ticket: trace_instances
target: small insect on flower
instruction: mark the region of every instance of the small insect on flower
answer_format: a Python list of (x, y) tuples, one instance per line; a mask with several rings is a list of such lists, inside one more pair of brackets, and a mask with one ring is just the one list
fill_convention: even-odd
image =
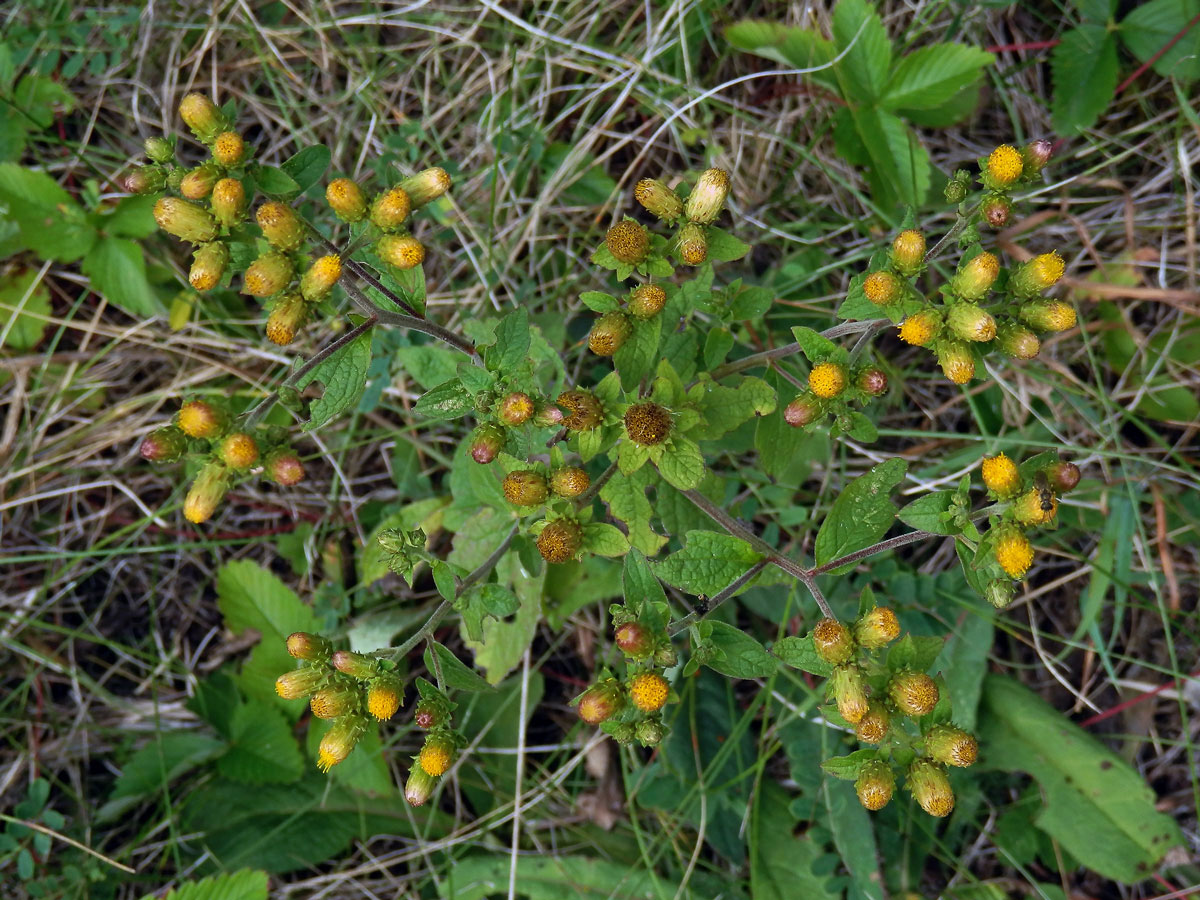
[(634, 705), (639, 709), (645, 712), (656, 712), (664, 706), (669, 696), (669, 684), (661, 675), (651, 672), (646, 672), (634, 676), (630, 682), (630, 696)]

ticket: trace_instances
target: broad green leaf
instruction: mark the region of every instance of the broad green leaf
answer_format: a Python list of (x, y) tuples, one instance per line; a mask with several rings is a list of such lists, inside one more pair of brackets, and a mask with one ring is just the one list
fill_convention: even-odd
[(241, 870), (230, 874), (215, 875), (196, 881), (188, 881), (169, 891), (165, 896), (155, 893), (145, 895), (144, 900), (268, 900), (268, 883), (266, 871)]
[(82, 271), (90, 277), (94, 289), (119, 308), (135, 317), (150, 317), (164, 313), (164, 307), (147, 280), (143, 255), (140, 245), (131, 240), (120, 238), (102, 238), (91, 247), (81, 265)]
[(217, 767), (221, 774), (230, 779), (252, 785), (291, 783), (302, 776), (304, 763), (303, 758), (290, 724), (276, 706), (252, 699), (239, 705), (234, 711), (231, 722), (231, 737), (229, 750), (218, 760)]
[(533, 640), (542, 612), (542, 597), (545, 569), (535, 576), (524, 570), (516, 553), (511, 553), (502, 559), (496, 570), (500, 583), (511, 585), (520, 603), (520, 607), (511, 621), (485, 620), (482, 627), (483, 637), (481, 642), (467, 640), (467, 645), (475, 654), (475, 665), (484, 671), (489, 684), (496, 685), (519, 664), (525, 651)]
[(857, 777), (864, 763), (879, 757), (878, 751), (872, 748), (863, 748), (844, 756), (832, 757), (821, 762), (821, 769), (827, 774), (841, 780), (854, 781)]
[(49, 175), (43, 171), (30, 169), (11, 163), (0, 164), (0, 199), (14, 205), (12, 211), (14, 215), (31, 208), (46, 210), (53, 210), (63, 206), (78, 209), (75, 199)]
[(153, 195), (125, 197), (109, 210), (95, 217), (96, 225), (103, 232), (118, 237), (141, 239), (153, 234), (158, 228), (153, 216), (153, 208), (156, 201)]
[(583, 526), (583, 551), (606, 557), (619, 557), (628, 552), (630, 545), (629, 541), (623, 533), (615, 526), (608, 523), (598, 522), (593, 522)]
[(455, 377), (431, 389), (420, 398), (413, 408), (415, 412), (431, 419), (450, 420), (461, 417), (474, 410), (474, 402), (470, 393), (463, 385), (460, 379)]
[(1118, 76), (1117, 41), (1104, 25), (1085, 24), (1064, 33), (1050, 56), (1054, 90), (1052, 105), (1052, 113), (1055, 129), (1065, 136), (1074, 135), (1092, 126), (1112, 100)]
[(945, 535), (957, 534), (960, 529), (951, 522), (945, 521), (944, 515), (954, 504), (955, 491), (936, 491), (920, 497), (901, 508), (897, 515), (900, 520), (914, 529)]
[(638, 611), (650, 604), (666, 602), (666, 595), (658, 579), (652, 571), (644, 555), (636, 549), (632, 549), (625, 557), (622, 576), (623, 590), (625, 603), (631, 610)]
[(719, 261), (733, 261), (741, 259), (751, 250), (751, 246), (725, 231), (715, 226), (710, 226), (706, 232), (708, 258)]
[(886, 533), (894, 520), (895, 510), (889, 496), (891, 490), (903, 479), (907, 469), (907, 463), (898, 457), (882, 462), (844, 487), (822, 524), (815, 542), (815, 558), (818, 566), (875, 543)]
[(703, 353), (704, 368), (712, 370), (723, 363), (734, 344), (733, 334), (726, 328), (714, 327), (708, 333), (705, 342)]
[(753, 811), (755, 839), (750, 841), (751, 854), (750, 879), (751, 896), (756, 900), (842, 900), (845, 894), (831, 883), (828, 876), (819, 876), (814, 871), (814, 865), (826, 852), (825, 846), (816, 840), (811, 832), (796, 835), (797, 817), (789, 810), (789, 794), (774, 780), (764, 778), (760, 790), (756, 790)]
[(580, 300), (591, 310), (598, 313), (606, 313), (620, 308), (620, 301), (615, 297), (607, 293), (596, 291), (585, 291), (580, 294)]
[(767, 288), (755, 286), (744, 286), (730, 299), (728, 315), (729, 321), (750, 320), (757, 320), (766, 314), (770, 309), (774, 300), (774, 293)]
[(677, 436), (670, 440), (657, 464), (658, 470), (664, 480), (679, 490), (688, 490), (696, 488), (704, 480), (705, 471), (704, 460), (698, 445), (687, 437)]
[(822, 658), (817, 652), (811, 637), (807, 635), (802, 637), (790, 636), (782, 638), (772, 646), (771, 652), (787, 665), (820, 677), (827, 677), (833, 672), (833, 666)]
[(711, 646), (720, 652), (707, 659), (705, 665), (728, 677), (744, 679), (763, 678), (775, 673), (779, 661), (766, 651), (760, 642), (736, 627), (720, 621), (713, 620), (709, 623), (713, 627), (709, 639)]
[(870, 160), (869, 178), (874, 195), (881, 204), (888, 205), (904, 204), (916, 207), (923, 205), (931, 183), (932, 167), (926, 150), (915, 133), (898, 117), (886, 111), (874, 108), (851, 109), (853, 121)]
[(942, 636), (913, 635), (908, 633), (890, 646), (887, 656), (887, 665), (890, 670), (897, 671), (905, 669), (923, 673), (927, 672), (944, 649), (946, 638)]
[(444, 383), (455, 377), (459, 370), (459, 365), (464, 359), (463, 355), (441, 344), (428, 344), (397, 348), (394, 353), (394, 359), (406, 373), (426, 391)]
[(448, 688), (471, 692), (485, 692), (494, 690), (482, 677), (456, 657), (448, 648), (436, 641), (424, 651), (424, 660), (428, 672), (436, 672), (435, 661)]
[(302, 193), (319, 182), (331, 163), (331, 151), (327, 146), (317, 144), (306, 147), (282, 163), (280, 167), (297, 185), (298, 193)]
[(949, 101), (966, 86), (979, 80), (983, 67), (994, 61), (992, 55), (980, 49), (960, 44), (944, 43), (923, 47), (905, 56), (894, 69), (881, 104), (884, 108), (894, 111), (901, 109), (934, 109)]
[(70, 113), (76, 105), (75, 98), (63, 85), (51, 78), (44, 75), (30, 73), (23, 76), (17, 84), (12, 94), (11, 103), (21, 112), (12, 117), (20, 119), (27, 115), (36, 128), (44, 130), (52, 125), (57, 113)]
[(994, 639), (994, 630), (991, 619), (984, 613), (977, 610), (971, 610), (960, 618), (931, 668), (943, 674), (951, 703), (954, 723), (968, 731), (975, 731), (979, 701), (988, 666), (988, 659)]
[(860, 803), (854, 790), (849, 784), (841, 784), (831, 778), (824, 782), (822, 792), (835, 845), (843, 863), (850, 872), (856, 891), (851, 891), (849, 895), (870, 900), (884, 900), (885, 879), (880, 867), (880, 860), (871, 816)]
[(51, 310), (48, 290), (35, 270), (26, 270), (0, 279), (0, 345), (19, 352), (31, 350), (41, 341)]
[(777, 401), (776, 391), (762, 379), (751, 376), (743, 377), (735, 387), (727, 387), (716, 383), (706, 376), (689, 390), (687, 396), (689, 404), (702, 416), (703, 423), (689, 433), (691, 437), (701, 440), (716, 440), (735, 429), (748, 420), (757, 416), (766, 416), (774, 411)]
[(709, 531), (689, 531), (685, 537), (684, 547), (660, 561), (651, 561), (649, 566), (660, 579), (693, 595), (711, 597), (728, 586), (762, 558), (748, 543), (732, 536)]
[[(609, 900), (613, 898), (636, 898), (666, 896), (689, 900), (697, 895), (688, 889), (679, 894), (679, 885), (640, 868), (631, 868), (627, 863), (606, 859), (564, 855), (521, 855), (516, 861), (516, 896), (528, 900), (562, 900), (566, 897), (581, 900)], [(512, 860), (508, 854), (475, 854), (457, 860), (440, 883), (439, 897), (455, 900), (484, 900), (504, 894), (508, 888)]]
[(881, 19), (866, 0), (839, 0), (833, 14), (832, 30), (836, 51), (840, 54), (847, 51), (834, 68), (845, 99), (854, 104), (870, 104), (882, 96), (887, 80), (892, 58), (892, 47)]
[(983, 769), (1027, 772), (1038, 781), (1046, 803), (1035, 824), (1061, 844), (1077, 861), (1105, 877), (1129, 884), (1140, 882), (1150, 875), (1168, 850), (1185, 843), (1178, 824), (1169, 815), (1157, 811), (1155, 794), (1127, 762), (1070, 721), (1035, 694), (1012, 679), (998, 675), (988, 675), (984, 683), (979, 730)]
[(320, 383), (323, 387), (323, 394), (310, 404), (310, 420), (303, 425), (304, 430), (311, 431), (320, 427), (357, 402), (364, 389), (367, 371), (371, 360), (371, 334), (368, 330), (323, 361), (299, 380), (295, 386), (301, 390), (311, 383)]
[(652, 469), (644, 468), (629, 476), (617, 473), (601, 488), (599, 496), (608, 506), (610, 516), (626, 524), (630, 544), (648, 556), (655, 556), (668, 539), (652, 530), (650, 523), (653, 512), (650, 502), (646, 495), (646, 487), (655, 480)]
[(848, 352), (837, 344), (810, 328), (802, 326), (794, 326), (791, 330), (802, 352), (809, 361), (814, 364), (826, 361), (832, 361), (845, 364), (848, 360)]
[(634, 390), (640, 381), (655, 371), (659, 358), (659, 347), (663, 317), (658, 315), (647, 320), (633, 319), (631, 335), (613, 356), (613, 362), (619, 373), (622, 387), (628, 391)]
[(1081, 16), (1088, 21), (1100, 24), (1106, 24), (1115, 12), (1118, 0), (1074, 0), (1074, 5)]
[(496, 343), (486, 349), (485, 356), (488, 369), (502, 375), (508, 374), (516, 370), (528, 357), (531, 340), (528, 312), (524, 307), (520, 307), (502, 318), (496, 329)]
[(152, 734), (150, 742), (139, 749), (121, 767), (121, 772), (106, 803), (97, 812), (97, 821), (106, 822), (116, 819), (151, 795), (164, 791), (171, 782), (193, 768), (215, 757), (225, 749), (226, 745), (218, 739), (193, 731), (167, 731)]
[(1151, 0), (1136, 6), (1120, 24), (1119, 32), (1127, 48), (1144, 63), (1157, 56), (1169, 42), (1178, 38), (1174, 44), (1153, 62), (1152, 69), (1161, 76), (1188, 82), (1200, 79), (1200, 29), (1192, 22), (1200, 13), (1200, 0)]
[(736, 48), (799, 69), (813, 69), (807, 76), (827, 85), (836, 84), (830, 65), (835, 53), (832, 43), (814, 30), (785, 25), (770, 21), (744, 20), (726, 28), (724, 34), (727, 41)]
[(471, 586), (454, 600), (454, 607), (460, 614), (469, 639), (477, 642), (483, 640), (483, 623), (485, 618), (503, 619), (513, 614), (519, 610), (521, 603), (512, 591), (498, 584), (485, 583)]
[(278, 167), (261, 164), (255, 167), (254, 175), (258, 188), (265, 194), (273, 199), (288, 200), (294, 199), (301, 191), (300, 185), (292, 176)]

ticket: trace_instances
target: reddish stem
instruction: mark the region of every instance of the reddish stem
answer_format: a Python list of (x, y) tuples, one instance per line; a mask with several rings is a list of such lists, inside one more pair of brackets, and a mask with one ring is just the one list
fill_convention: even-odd
[(1194, 26), (1200, 21), (1200, 14), (1198, 14), (1174, 36), (1157, 52), (1148, 60), (1140, 66), (1115, 89), (1114, 96), (1118, 95), (1146, 70), (1156, 62), (1166, 53)]
[(1120, 703), (1106, 710), (1078, 723), (1079, 727), (1085, 728), (1111, 717), (1133, 706), (1170, 688), (1178, 686), (1188, 679), (1200, 677), (1200, 669), (1189, 675), (1164, 683)]

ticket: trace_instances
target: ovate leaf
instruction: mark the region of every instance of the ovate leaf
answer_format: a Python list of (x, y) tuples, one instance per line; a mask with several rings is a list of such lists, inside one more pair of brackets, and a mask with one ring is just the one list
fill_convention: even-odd
[(90, 278), (94, 289), (119, 308), (135, 317), (150, 317), (163, 313), (164, 307), (147, 281), (142, 250), (138, 244), (131, 240), (110, 237), (101, 239), (93, 245), (82, 262), (81, 268)]
[(312, 383), (321, 383), (324, 389), (322, 395), (310, 404), (310, 420), (303, 425), (304, 430), (309, 431), (317, 429), (357, 402), (362, 393), (371, 359), (371, 331), (366, 331), (323, 361), (299, 380), (296, 385), (299, 390)]
[(329, 166), (331, 159), (331, 150), (323, 145), (312, 145), (301, 150), (280, 165), (280, 169), (293, 179), (298, 189), (298, 193), (302, 193), (319, 181)]
[(892, 111), (903, 109), (934, 109), (947, 102), (966, 86), (978, 81), (983, 67), (994, 61), (992, 55), (980, 49), (960, 44), (942, 43), (921, 48), (904, 57), (894, 69), (882, 101), (883, 106)]
[(171, 890), (164, 896), (154, 893), (145, 895), (144, 900), (186, 900), (267, 900), (268, 892), (267, 874), (262, 871), (242, 870), (234, 873), (213, 876), (196, 881), (188, 881)]
[(841, 492), (821, 526), (815, 542), (815, 562), (820, 566), (849, 553), (862, 549), (879, 540), (886, 532), (894, 520), (895, 510), (889, 496), (890, 492), (904, 477), (908, 464), (900, 458), (893, 458), (877, 465), (868, 472), (850, 482)]
[(704, 663), (716, 671), (729, 677), (746, 679), (767, 677), (775, 672), (779, 661), (765, 650), (760, 642), (736, 627), (720, 621), (711, 621), (712, 630), (709, 639), (711, 645), (717, 652)]
[(289, 722), (276, 706), (251, 699), (235, 708), (231, 725), (231, 742), (228, 752), (218, 760), (218, 769), (226, 778), (252, 785), (289, 783), (299, 778), (303, 771), (303, 758)]
[(0, 345), (21, 352), (34, 349), (42, 338), (51, 309), (48, 291), (35, 270), (26, 270), (0, 279)]
[(1113, 34), (1103, 25), (1085, 24), (1063, 33), (1059, 45), (1052, 50), (1051, 63), (1054, 89), (1052, 112), (1055, 129), (1061, 134), (1070, 136), (1092, 126), (1113, 98), (1118, 75), (1117, 45)]
[(833, 14), (833, 36), (837, 52), (845, 55), (834, 65), (844, 98), (855, 103), (870, 104), (883, 95), (891, 63), (892, 48), (882, 21), (871, 5), (864, 0), (839, 0)]
[(659, 578), (693, 595), (710, 597), (726, 587), (762, 558), (747, 542), (733, 536), (709, 531), (690, 531), (686, 534), (684, 547), (659, 562), (650, 561), (651, 568)]

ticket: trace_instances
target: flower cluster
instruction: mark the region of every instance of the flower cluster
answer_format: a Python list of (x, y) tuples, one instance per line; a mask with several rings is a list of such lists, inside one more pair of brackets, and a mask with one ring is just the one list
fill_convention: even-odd
[(948, 698), (944, 697), (937, 680), (924, 672), (929, 662), (920, 648), (929, 642), (906, 636), (883, 657), (881, 650), (900, 637), (901, 627), (894, 610), (865, 601), (857, 620), (849, 626), (830, 618), (820, 620), (809, 634), (818, 657), (833, 667), (826, 688), (837, 709), (828, 716), (843, 720), (852, 727), (859, 742), (875, 746), (839, 760), (826, 761), (826, 769), (838, 776), (854, 780), (860, 802), (869, 810), (879, 810), (891, 800), (896, 782), (893, 764), (907, 773), (906, 786), (923, 809), (932, 816), (947, 816), (954, 807), (954, 795), (945, 772), (945, 766), (969, 766), (977, 759), (976, 739), (948, 722)]

